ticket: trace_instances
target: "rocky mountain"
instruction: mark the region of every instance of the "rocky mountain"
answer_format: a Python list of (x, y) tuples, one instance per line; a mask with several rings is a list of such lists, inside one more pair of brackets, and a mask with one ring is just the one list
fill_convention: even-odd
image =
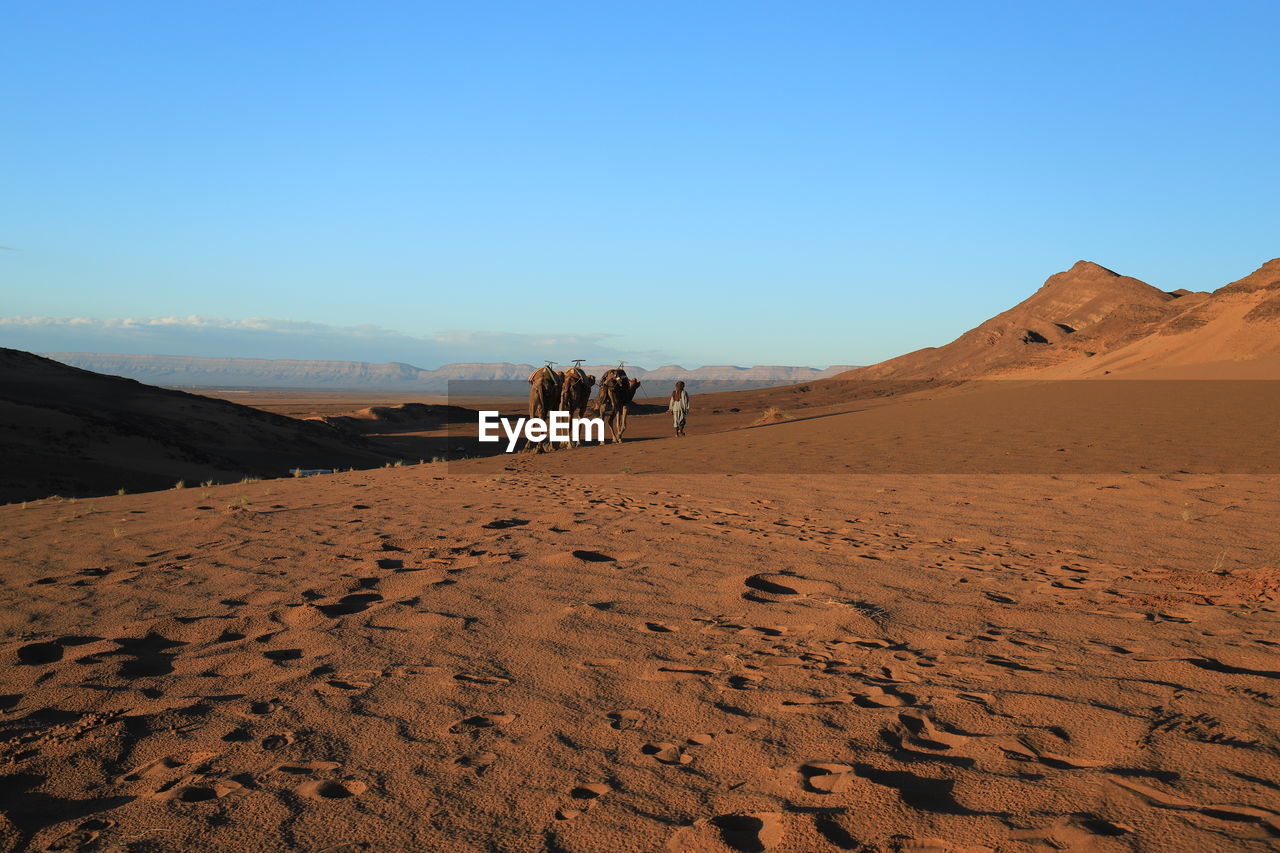
[(1209, 364), (1219, 365), (1203, 377), (1262, 378), (1280, 374), (1280, 258), (1269, 261), (1246, 277), (1210, 292), (1165, 291), (1085, 260), (1068, 270), (1054, 275), (1026, 300), (972, 329), (946, 345), (924, 349), (838, 375), (837, 379), (862, 381), (935, 380), (944, 381), (1021, 376), (1087, 377), (1121, 373), (1138, 373)]

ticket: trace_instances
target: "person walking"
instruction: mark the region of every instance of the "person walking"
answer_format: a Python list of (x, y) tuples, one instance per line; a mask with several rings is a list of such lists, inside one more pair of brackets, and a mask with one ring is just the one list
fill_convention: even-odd
[(685, 436), (686, 415), (690, 407), (689, 396), (685, 389), (685, 383), (677, 380), (669, 401), (669, 410), (672, 414), (676, 436)]

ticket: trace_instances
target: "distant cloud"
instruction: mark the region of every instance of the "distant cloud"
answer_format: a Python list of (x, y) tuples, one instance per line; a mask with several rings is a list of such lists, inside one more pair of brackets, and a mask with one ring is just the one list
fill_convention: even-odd
[(668, 354), (655, 351), (627, 351), (608, 344), (616, 336), (604, 333), (578, 334), (523, 334), (492, 331), (452, 330), (421, 337), (372, 325), (344, 326), (266, 318), (231, 319), (194, 316), (183, 317), (109, 318), (15, 316), (0, 318), (0, 346), (36, 352), (89, 352), (383, 362), (399, 361), (430, 369), (452, 362), (492, 362), (539, 363), (547, 358), (563, 362), (579, 357), (599, 364), (622, 360), (644, 364), (660, 364), (675, 360)]

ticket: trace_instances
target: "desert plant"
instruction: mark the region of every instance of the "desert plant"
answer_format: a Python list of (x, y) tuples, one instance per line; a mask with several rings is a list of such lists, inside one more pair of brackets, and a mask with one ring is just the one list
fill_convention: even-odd
[(118, 489), (116, 494), (119, 496), (123, 496), (123, 495), (127, 494), (126, 489), (122, 487), (122, 488)]
[(774, 423), (788, 419), (788, 414), (776, 406), (770, 406), (763, 411), (761, 415), (753, 424), (763, 424)]
[(175, 483), (173, 489), (178, 490), (185, 489), (186, 485), (184, 480), (180, 480)]

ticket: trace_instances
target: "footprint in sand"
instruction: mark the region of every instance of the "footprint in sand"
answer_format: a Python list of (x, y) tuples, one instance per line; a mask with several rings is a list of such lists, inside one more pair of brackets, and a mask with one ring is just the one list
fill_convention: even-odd
[(504, 676), (498, 676), (477, 674), (459, 673), (454, 676), (455, 680), (466, 683), (488, 685), (503, 685), (512, 683), (512, 679)]
[(116, 827), (115, 820), (100, 818), (90, 818), (77, 825), (74, 829), (54, 840), (42, 849), (49, 851), (71, 851), (95, 849), (102, 833)]
[(912, 694), (898, 691), (892, 688), (886, 689), (873, 685), (867, 685), (861, 694), (854, 694), (854, 702), (863, 707), (889, 708), (909, 706), (917, 703), (918, 698)]
[(738, 690), (756, 690), (760, 688), (765, 680), (765, 676), (760, 674), (749, 672), (744, 672), (729, 677), (728, 682), (731, 687)]
[(212, 786), (198, 785), (191, 785), (175, 787), (166, 793), (163, 798), (174, 802), (191, 803), (204, 802), (222, 798), (235, 791), (240, 790), (243, 786), (236, 782), (229, 780), (225, 780)]
[(679, 681), (710, 677), (716, 675), (716, 671), (704, 668), (675, 665), (659, 666), (656, 673), (643, 679), (651, 681)]
[(685, 765), (692, 762), (693, 757), (675, 744), (668, 742), (656, 742), (644, 745), (641, 751), (645, 754), (650, 756), (660, 763), (670, 765)]
[(785, 826), (781, 815), (774, 813), (754, 813), (752, 814), (733, 814), (723, 815), (712, 819), (710, 823), (719, 830), (723, 843), (733, 850), (742, 853), (761, 853), (781, 843), (785, 835)]
[(645, 630), (656, 633), (662, 633), (677, 632), (679, 628), (664, 622), (655, 621), (645, 622)]
[(343, 596), (333, 603), (321, 605), (313, 605), (318, 610), (325, 615), (333, 618), (365, 612), (374, 603), (383, 600), (383, 596), (375, 592), (360, 592)]
[(616, 562), (616, 558), (600, 552), (589, 550), (578, 549), (571, 552), (572, 557), (585, 562)]
[(835, 584), (824, 581), (806, 578), (791, 572), (753, 574), (744, 581), (747, 591), (742, 594), (744, 599), (764, 603), (781, 603), (793, 601), (801, 601), (815, 595), (829, 594), (838, 590)]
[(275, 771), (296, 775), (307, 775), (335, 770), (341, 766), (338, 762), (317, 760), (318, 761), (297, 762), (282, 764), (274, 768)]
[(889, 842), (893, 845), (890, 849), (897, 853), (996, 853), (994, 848), (983, 845), (968, 845), (954, 843), (941, 838), (896, 836)]
[(490, 751), (482, 751), (463, 755), (454, 760), (457, 765), (470, 769), (478, 776), (482, 776), (498, 759), (498, 755)]
[(357, 780), (313, 780), (297, 786), (294, 790), (298, 795), (312, 799), (323, 800), (345, 799), (358, 796), (367, 790), (367, 784)]
[(342, 679), (329, 679), (326, 684), (339, 690), (350, 692), (357, 692), (371, 688), (374, 683), (365, 681)]
[(516, 518), (511, 518), (507, 519), (496, 519), (481, 526), (486, 529), (494, 529), (499, 530), (522, 526), (529, 524), (528, 520)]
[(560, 820), (569, 820), (580, 815), (583, 809), (588, 809), (594, 806), (599, 798), (610, 792), (612, 788), (606, 783), (587, 783), (576, 787), (570, 792), (570, 796), (577, 802), (574, 806), (563, 806), (558, 809), (556, 817)]
[(276, 751), (284, 748), (290, 745), (294, 742), (294, 735), (288, 732), (269, 735), (262, 740), (262, 748), (268, 751)]
[(500, 713), (477, 715), (466, 718), (451, 726), (448, 732), (456, 734), (484, 729), (497, 728), (513, 722), (518, 718), (517, 714), (498, 712)]
[(617, 730), (630, 730), (638, 728), (644, 723), (646, 716), (643, 711), (635, 710), (620, 710), (608, 713), (607, 718), (611, 720), (610, 726)]
[(1198, 803), (1127, 778), (1116, 776), (1110, 776), (1109, 781), (1143, 799), (1151, 806), (1181, 811), (1193, 811), (1219, 819), (1262, 824), (1271, 835), (1280, 835), (1280, 812), (1263, 807), (1235, 804), (1212, 804)]
[(1095, 814), (1086, 813), (1059, 818), (1051, 825), (1041, 828), (1013, 831), (1009, 837), (1013, 840), (1057, 850), (1094, 850), (1096, 837), (1115, 837), (1131, 833), (1135, 830), (1129, 825), (1108, 820)]
[(945, 754), (962, 746), (969, 740), (968, 736), (942, 728), (923, 712), (910, 711), (899, 714), (897, 723), (887, 728), (884, 732), (885, 739), (902, 749), (921, 754), (932, 755)]
[(821, 793), (839, 793), (848, 789), (854, 779), (852, 766), (834, 763), (808, 763), (800, 766), (800, 773), (804, 778), (804, 783), (810, 790)]

